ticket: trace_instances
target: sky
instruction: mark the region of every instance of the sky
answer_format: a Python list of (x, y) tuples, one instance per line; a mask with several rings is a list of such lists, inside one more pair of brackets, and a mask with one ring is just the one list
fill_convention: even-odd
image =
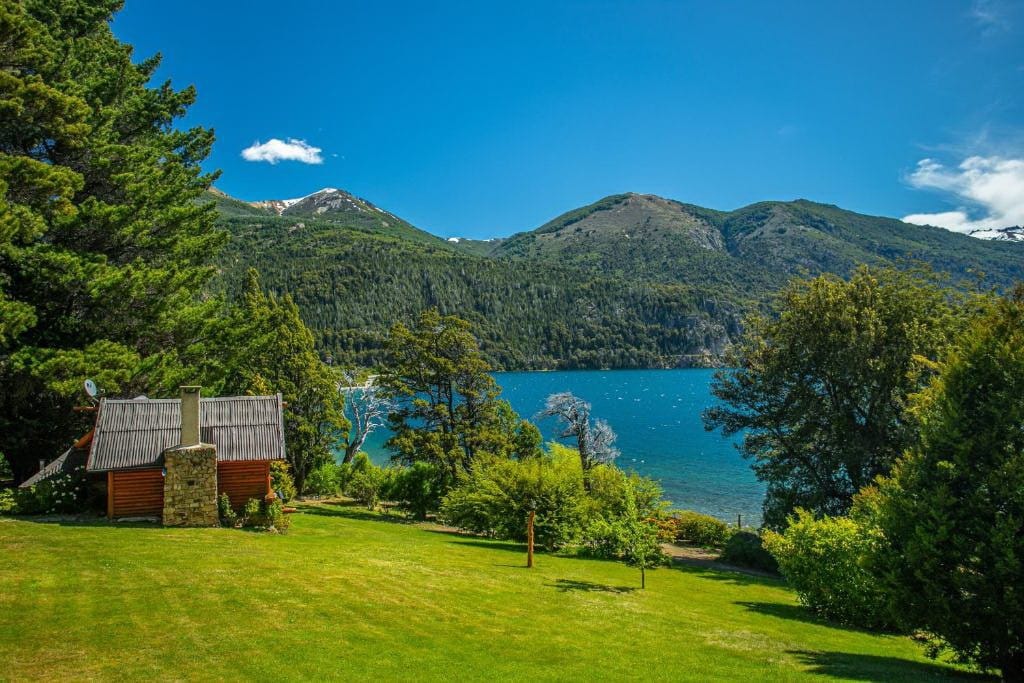
[(245, 200), (299, 197), (326, 186), (346, 189), (437, 235), (487, 238), (532, 229), (566, 211), (621, 191), (649, 193), (726, 211), (762, 200), (810, 199), (873, 215), (893, 216), (963, 231), (1024, 224), (1024, 0), (657, 2), (311, 2), (218, 2), (129, 0), (112, 25), (117, 37), (135, 46), (137, 58), (163, 54), (156, 80), (196, 86), (199, 98), (180, 125), (212, 127), (218, 140), (204, 168), (223, 171), (216, 187)]

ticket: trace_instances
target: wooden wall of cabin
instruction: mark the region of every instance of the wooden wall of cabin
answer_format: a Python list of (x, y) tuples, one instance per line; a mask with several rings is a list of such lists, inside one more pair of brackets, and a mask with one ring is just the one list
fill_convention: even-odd
[(254, 498), (261, 500), (270, 492), (270, 461), (228, 461), (218, 463), (218, 497), (223, 493), (227, 493), (233, 509), (241, 510), (249, 499)]
[[(161, 469), (145, 469), (107, 472), (107, 511), (109, 517), (162, 517), (163, 509), (164, 479)], [(269, 461), (233, 461), (218, 463), (218, 495), (227, 492), (233, 508), (240, 511), (250, 498), (263, 499), (270, 491)]]
[(108, 516), (113, 518), (122, 517), (162, 517), (163, 507), (164, 480), (161, 469), (143, 469), (112, 472), (108, 472)]

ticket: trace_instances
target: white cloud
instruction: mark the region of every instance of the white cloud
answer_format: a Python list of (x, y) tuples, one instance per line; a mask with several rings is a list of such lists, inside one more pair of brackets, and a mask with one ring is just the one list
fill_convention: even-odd
[(255, 162), (267, 162), (271, 164), (275, 164), (280, 161), (296, 161), (307, 164), (323, 164), (323, 159), (321, 155), (322, 149), (310, 145), (304, 140), (290, 138), (283, 140), (273, 138), (264, 143), (257, 142), (242, 151), (241, 155), (245, 160)]
[(949, 168), (932, 159), (924, 159), (918, 162), (917, 168), (907, 179), (914, 188), (936, 190), (947, 193), (961, 203), (956, 210), (937, 213), (908, 215), (902, 219), (908, 223), (933, 225), (960, 232), (1024, 225), (1024, 159), (973, 156), (966, 159), (956, 168)]

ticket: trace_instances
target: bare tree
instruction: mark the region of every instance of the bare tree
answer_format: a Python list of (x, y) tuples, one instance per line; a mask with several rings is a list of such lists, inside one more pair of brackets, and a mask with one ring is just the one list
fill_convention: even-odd
[(363, 385), (357, 385), (355, 373), (351, 371), (343, 371), (344, 384), (338, 389), (346, 394), (345, 411), (351, 422), (351, 428), (346, 442), (343, 463), (349, 463), (360, 450), (370, 434), (379, 427), (385, 424), (387, 417), (393, 406), (392, 402), (376, 384), (372, 375)]
[(614, 447), (617, 436), (608, 423), (602, 419), (597, 419), (589, 433), (590, 447), (590, 456), (593, 463), (608, 463), (613, 461), (620, 455), (620, 451)]
[(558, 437), (575, 439), (584, 475), (584, 481), (589, 487), (587, 474), (594, 465), (613, 461), (620, 453), (613, 445), (616, 439), (616, 435), (607, 422), (600, 419), (591, 424), (591, 405), (569, 392), (551, 394), (547, 399), (544, 410), (538, 416), (542, 418), (555, 417), (563, 425)]

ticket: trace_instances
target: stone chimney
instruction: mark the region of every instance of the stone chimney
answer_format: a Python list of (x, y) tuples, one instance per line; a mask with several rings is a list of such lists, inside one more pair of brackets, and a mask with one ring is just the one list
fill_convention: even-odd
[(201, 424), (200, 406), (201, 386), (181, 386), (181, 423), (180, 446), (194, 446), (200, 444), (201, 440), (200, 436)]
[(180, 444), (164, 451), (164, 495), (163, 524), (169, 526), (214, 526), (218, 524), (217, 492), (217, 458), (215, 445), (201, 443), (201, 407), (199, 386), (182, 386), (181, 391), (180, 413), (181, 417)]

